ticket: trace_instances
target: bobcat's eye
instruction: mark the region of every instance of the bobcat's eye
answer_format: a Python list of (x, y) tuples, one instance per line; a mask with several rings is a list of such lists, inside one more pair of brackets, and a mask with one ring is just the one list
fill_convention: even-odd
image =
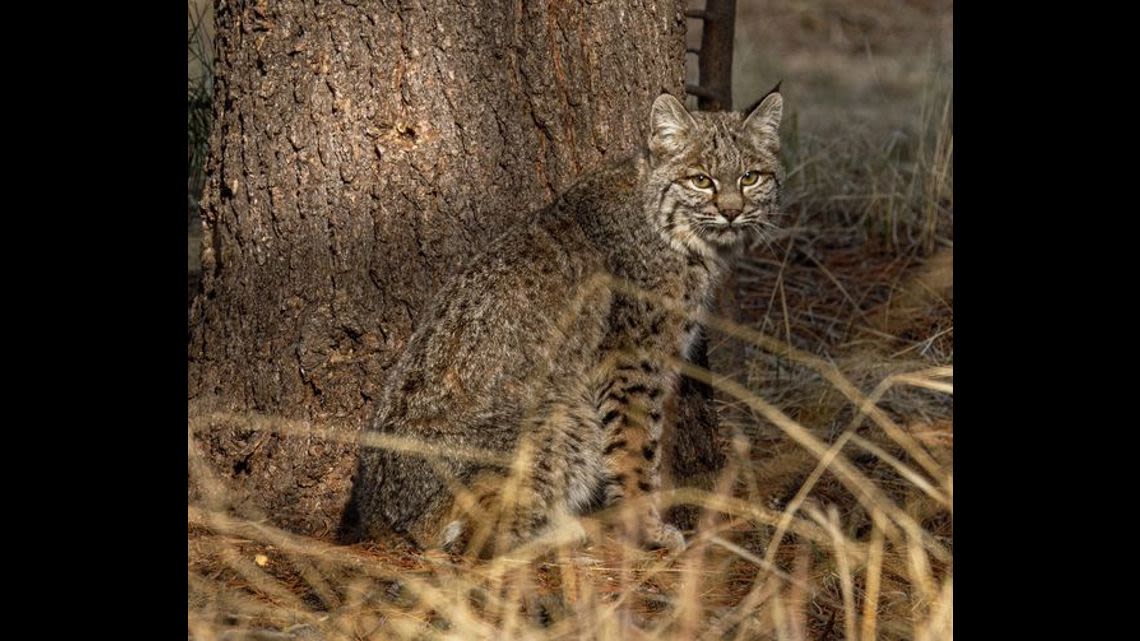
[(708, 189), (713, 186), (713, 182), (707, 175), (700, 174), (690, 178), (692, 185), (699, 189)]
[(750, 186), (755, 184), (759, 181), (760, 173), (756, 171), (748, 171), (741, 176), (740, 181), (742, 185), (746, 186)]

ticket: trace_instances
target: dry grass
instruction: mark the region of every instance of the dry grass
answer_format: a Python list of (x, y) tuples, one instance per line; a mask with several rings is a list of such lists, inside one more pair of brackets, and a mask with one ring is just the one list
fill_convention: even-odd
[[(952, 639), (953, 591), (953, 311), (953, 145), (946, 3), (879, 0), (857, 4), (739, 2), (745, 16), (768, 16), (741, 49), (763, 88), (782, 75), (792, 108), (785, 132), (788, 170), (783, 234), (750, 252), (734, 281), (729, 317), (708, 318), (713, 373), (686, 365), (687, 373), (714, 385), (732, 453), (714, 491), (669, 490), (659, 496), (663, 503), (699, 505), (706, 511), (685, 552), (674, 558), (627, 548), (611, 533), (612, 514), (594, 514), (579, 520), (589, 540), (548, 541), (482, 563), (383, 545), (343, 547), (281, 531), (254, 514), (239, 519), (226, 511), (228, 491), (203, 463), (189, 437), (190, 476), (205, 489), (203, 503), (188, 506), (188, 628), (193, 639), (917, 639)], [(269, 417), (251, 417), (251, 428), (293, 433), (312, 427)], [(936, 51), (926, 58), (914, 55), (930, 40)]]
[[(690, 504), (706, 509), (699, 527), (688, 535), (689, 549), (675, 558), (628, 548), (610, 533), (611, 514), (595, 514), (577, 521), (589, 538), (584, 544), (575, 528), (484, 562), (381, 545), (345, 548), (281, 531), (256, 518), (240, 519), (223, 512), (226, 488), (203, 464), (190, 437), (191, 473), (213, 507), (189, 506), (189, 628), (194, 639), (243, 638), (396, 639), (768, 639), (952, 639), (952, 479), (951, 366), (929, 362), (939, 354), (893, 356), (882, 349), (890, 342), (877, 336), (841, 344), (849, 349), (837, 363), (725, 318), (705, 320), (717, 332), (748, 342), (757, 353), (746, 380), (759, 390), (686, 363), (685, 374), (715, 385), (738, 428), (730, 459), (713, 493), (681, 488), (661, 493), (663, 505)], [(259, 416), (249, 428), (324, 438), (333, 433)], [(897, 299), (912, 305), (935, 279), (927, 269), (906, 280)], [(783, 378), (761, 378), (762, 354), (785, 362)], [(867, 314), (899, 325), (887, 309)], [(407, 449), (415, 444), (378, 442), (371, 445)], [(823, 277), (818, 282), (834, 283), (841, 276)], [(211, 421), (192, 421), (194, 430)]]
[[(189, 506), (189, 627), (193, 638), (449, 639), (812, 638), (950, 638), (952, 475), (949, 468), (950, 423), (899, 422), (900, 408), (882, 403), (893, 387), (950, 394), (949, 367), (887, 375), (868, 394), (837, 366), (726, 321), (715, 322), (723, 329), (736, 332), (828, 382), (803, 387), (818, 392), (833, 382), (836, 399), (825, 423), (803, 423), (742, 385), (688, 365), (687, 374), (716, 384), (719, 391), (753, 415), (761, 438), (738, 437), (716, 493), (685, 489), (663, 492), (663, 504), (695, 504), (708, 510), (685, 552), (674, 558), (627, 548), (610, 534), (605, 513), (580, 520), (590, 542), (582, 544), (571, 531), (564, 541), (544, 541), (482, 563), (388, 546), (340, 547), (277, 530), (258, 519), (241, 519), (197, 505)], [(226, 490), (201, 463), (191, 439), (191, 475), (223, 504)], [(264, 417), (258, 429), (289, 430)], [(842, 430), (833, 429), (837, 415), (843, 415)]]

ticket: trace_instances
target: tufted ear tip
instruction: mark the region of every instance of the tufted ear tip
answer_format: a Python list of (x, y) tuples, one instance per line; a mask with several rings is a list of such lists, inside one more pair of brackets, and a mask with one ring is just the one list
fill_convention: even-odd
[(783, 105), (782, 95), (779, 91), (780, 82), (771, 91), (750, 110), (741, 126), (742, 131), (750, 138), (758, 144), (778, 144), (778, 130), (782, 119)]
[(655, 100), (652, 107), (654, 114), (659, 110), (666, 110), (684, 109), (683, 104), (671, 94), (667, 92), (662, 92)]
[(655, 99), (651, 110), (650, 137), (649, 141), (650, 149), (657, 153), (667, 153), (679, 150), (696, 124), (692, 117), (682, 103), (675, 97), (668, 93), (663, 93)]
[(669, 93), (663, 93), (655, 99), (651, 111), (651, 123), (654, 131), (660, 128), (683, 128), (688, 126), (692, 120), (682, 102)]

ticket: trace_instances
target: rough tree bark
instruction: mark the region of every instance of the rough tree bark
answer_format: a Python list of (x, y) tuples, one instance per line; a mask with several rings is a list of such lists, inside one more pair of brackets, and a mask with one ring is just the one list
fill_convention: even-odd
[[(190, 414), (194, 443), (215, 475), (235, 492), (236, 506), (298, 531), (324, 536), (336, 526), (348, 490), (354, 454), (351, 438), (372, 415), (375, 394), (428, 299), (444, 277), (479, 245), (549, 201), (583, 173), (634, 150), (645, 137), (649, 105), (660, 92), (683, 92), (684, 21), (682, 0), (524, 2), (435, 0), (365, 2), (280, 0), (218, 3), (215, 122), (202, 211), (204, 228), (202, 288), (192, 304), (188, 346)], [(685, 402), (681, 462), (712, 460), (712, 413), (698, 396)], [(329, 429), (335, 438), (282, 434), (262, 429), (267, 424), (281, 429), (298, 425)], [(191, 482), (191, 500), (201, 500), (201, 484)]]

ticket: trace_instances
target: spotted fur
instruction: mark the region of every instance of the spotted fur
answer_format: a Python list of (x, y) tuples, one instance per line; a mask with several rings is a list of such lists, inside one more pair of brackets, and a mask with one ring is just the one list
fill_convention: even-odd
[[(370, 432), (416, 440), (421, 451), (361, 447), (356, 478), (339, 534), (346, 541), (401, 535), (422, 546), (489, 554), (522, 542), (601, 504), (626, 506), (628, 532), (646, 547), (683, 547), (682, 534), (662, 521), (653, 497), (659, 487), (660, 443), (667, 442), (665, 408), (679, 386), (679, 366), (701, 329), (695, 320), (706, 308), (738, 248), (775, 225), (780, 179), (778, 129), (783, 109), (779, 92), (767, 96), (750, 114), (688, 112), (673, 96), (661, 95), (652, 106), (647, 146), (640, 154), (590, 174), (523, 225), (495, 240), (442, 287), (386, 380)], [(464, 448), (505, 455), (499, 462), (455, 455)]]

